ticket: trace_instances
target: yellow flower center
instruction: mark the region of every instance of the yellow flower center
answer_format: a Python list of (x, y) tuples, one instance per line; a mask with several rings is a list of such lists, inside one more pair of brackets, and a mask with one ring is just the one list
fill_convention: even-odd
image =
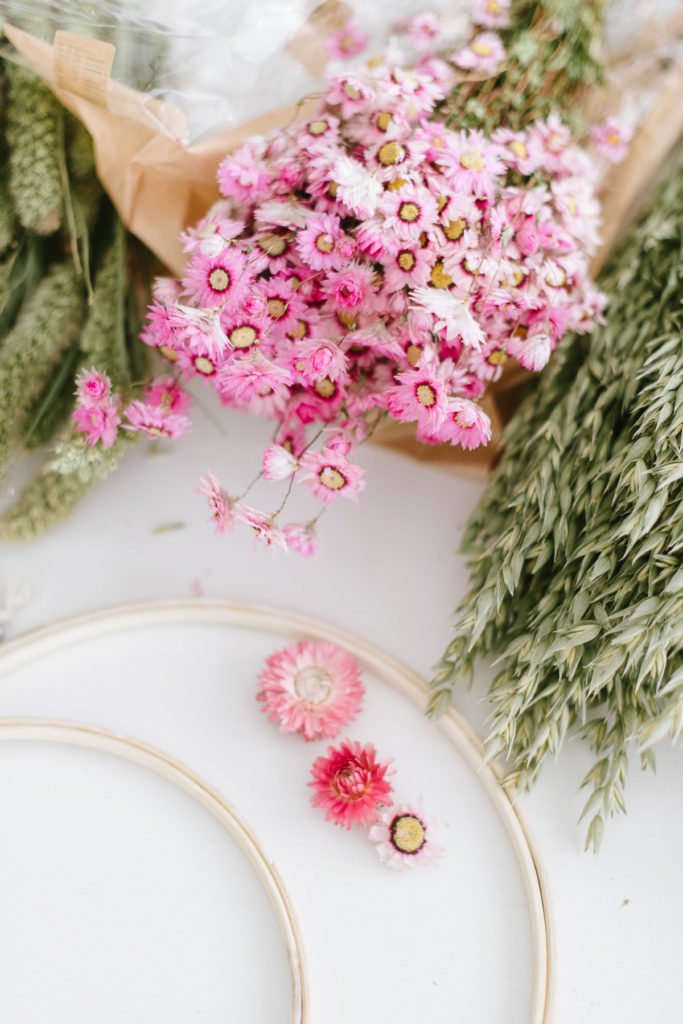
[(396, 141), (392, 141), (383, 145), (379, 150), (378, 157), (380, 163), (386, 166), (400, 163), (404, 160), (406, 155), (404, 147)]
[(311, 135), (315, 136), (319, 136), (325, 133), (329, 126), (327, 120), (314, 120), (308, 124), (308, 130)]
[(443, 261), (439, 260), (433, 266), (430, 276), (430, 281), (433, 286), (437, 288), (449, 288), (453, 282), (452, 276), (445, 272)]
[(482, 273), (481, 266), (481, 259), (473, 258), (466, 258), (463, 262), (463, 266), (466, 271), (473, 276), (477, 276)]
[(316, 238), (315, 242), (315, 246), (320, 252), (329, 253), (334, 249), (334, 241), (329, 234), (323, 233)]
[(148, 435), (155, 437), (163, 437), (167, 436), (167, 432), (157, 427), (149, 426), (146, 431)]
[(349, 311), (339, 311), (337, 315), (342, 325), (352, 330), (356, 328), (357, 325), (356, 320), (356, 314)]
[(488, 44), (479, 40), (473, 42), (471, 47), (474, 53), (482, 57), (487, 57), (491, 55), (492, 51), (492, 47)]
[(437, 208), (438, 212), (441, 212), (449, 202), (449, 197), (445, 195), (441, 195), (437, 197)]
[(399, 852), (407, 854), (416, 854), (426, 844), (426, 833), (423, 823), (413, 815), (406, 814), (398, 816), (392, 821), (390, 831), (391, 843)]
[(243, 325), (232, 330), (229, 336), (231, 342), (235, 348), (242, 349), (248, 348), (258, 342), (258, 338), (256, 330), (249, 325)]
[(528, 334), (528, 327), (519, 323), (512, 333), (513, 337), (519, 338), (526, 341)]
[(204, 356), (199, 356), (194, 359), (195, 370), (204, 375), (211, 375), (215, 370), (215, 366), (209, 358)]
[(401, 220), (408, 223), (412, 223), (418, 219), (420, 215), (420, 210), (417, 204), (413, 202), (403, 202), (399, 208), (398, 215)]
[(307, 321), (299, 320), (289, 333), (289, 336), (293, 339), (300, 339), (306, 337), (308, 332), (308, 326)]
[(493, 366), (497, 366), (505, 364), (508, 358), (507, 354), (502, 350), (495, 350), (487, 356), (487, 362)]
[(328, 193), (332, 198), (336, 198), (338, 193), (338, 189), (339, 187), (338, 183), (334, 181), (330, 181), (328, 185), (328, 190), (327, 188)]
[(343, 91), (348, 98), (354, 100), (360, 99), (361, 95), (360, 90), (351, 83), (346, 82), (343, 87)]
[(497, 0), (488, 0), (486, 5), (486, 9), (488, 13), (496, 15), (502, 13), (503, 8), (501, 3)]
[(287, 305), (281, 298), (272, 298), (267, 300), (266, 306), (269, 315), (275, 319), (280, 319), (286, 314)]
[(512, 140), (509, 145), (509, 148), (513, 154), (519, 158), (523, 159), (528, 156), (528, 151), (526, 146), (522, 142), (517, 140)]
[(386, 132), (389, 128), (393, 121), (393, 115), (389, 112), (381, 112), (377, 118), (377, 126), (380, 131)]
[(405, 271), (410, 271), (415, 267), (416, 259), (414, 253), (409, 250), (402, 250), (398, 256), (398, 265)]
[(324, 378), (315, 384), (314, 389), (320, 397), (327, 399), (332, 398), (336, 393), (337, 389), (335, 383), (328, 378)]
[(433, 388), (427, 383), (422, 383), (417, 386), (416, 393), (417, 398), (420, 404), (428, 408), (434, 406), (436, 402), (436, 394)]
[(622, 141), (619, 135), (615, 133), (610, 133), (607, 137), (606, 141), (613, 146), (617, 146)]
[(160, 346), (160, 351), (168, 361), (172, 362), (176, 362), (179, 358), (179, 354), (173, 349), (166, 345)]
[(577, 204), (575, 199), (573, 196), (569, 196), (567, 200), (567, 207), (569, 211), (570, 215), (574, 216), (577, 211)]
[(444, 226), (444, 232), (449, 240), (458, 240), (462, 235), (466, 227), (466, 221), (462, 218), (458, 218), (450, 221)]
[(287, 241), (284, 237), (274, 234), (269, 234), (258, 240), (259, 247), (267, 254), (271, 256), (279, 256), (284, 252), (287, 246)]
[(409, 362), (413, 367), (417, 367), (420, 361), (422, 354), (422, 348), (414, 344), (410, 344), (406, 351), (406, 355)]
[(294, 691), (300, 699), (310, 705), (319, 705), (325, 702), (332, 692), (332, 678), (327, 670), (319, 666), (309, 666), (296, 673), (294, 680)]
[(561, 267), (557, 267), (546, 275), (545, 279), (548, 286), (554, 288), (559, 288), (565, 286), (567, 278), (566, 274)]
[(465, 169), (477, 172), (484, 170), (484, 161), (480, 152), (474, 149), (468, 149), (460, 156), (460, 164)]
[(211, 287), (214, 291), (221, 292), (225, 291), (230, 286), (230, 277), (226, 270), (221, 267), (216, 267), (210, 272), (208, 280)]
[(398, 177), (387, 183), (386, 187), (387, 191), (393, 192), (398, 191), (406, 185), (407, 183), (406, 179)]
[(335, 467), (327, 466), (322, 469), (319, 475), (319, 481), (325, 487), (333, 491), (337, 491), (343, 488), (347, 482), (345, 476)]

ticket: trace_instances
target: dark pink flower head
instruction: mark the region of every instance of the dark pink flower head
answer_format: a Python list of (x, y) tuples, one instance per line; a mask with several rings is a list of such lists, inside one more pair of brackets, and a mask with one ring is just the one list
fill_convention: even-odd
[(94, 370), (82, 371), (77, 377), (77, 398), (80, 405), (85, 406), (97, 405), (107, 400), (111, 393), (111, 381), (107, 374), (98, 372)]
[(308, 784), (313, 790), (312, 805), (326, 810), (326, 819), (349, 829), (354, 824), (368, 825), (375, 821), (381, 807), (391, 803), (392, 787), (386, 777), (390, 770), (390, 762), (378, 760), (375, 748), (370, 743), (364, 746), (357, 742), (342, 742), (337, 748), (329, 746), (327, 756), (321, 756), (314, 761), (311, 771), (313, 780)]

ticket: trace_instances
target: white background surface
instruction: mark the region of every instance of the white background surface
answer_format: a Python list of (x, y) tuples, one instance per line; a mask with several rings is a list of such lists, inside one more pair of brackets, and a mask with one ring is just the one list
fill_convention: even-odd
[[(462, 561), (455, 556), (461, 528), (481, 489), (478, 485), (373, 448), (363, 452), (369, 484), (357, 507), (341, 505), (323, 520), (323, 548), (316, 560), (305, 560), (253, 550), (247, 534), (216, 538), (206, 524), (203, 501), (194, 492), (198, 475), (210, 467), (234, 489), (252, 477), (266, 433), (265, 426), (235, 414), (224, 417), (224, 433), (198, 413), (194, 433), (167, 454), (148, 457), (143, 446), (131, 455), (114, 477), (99, 487), (68, 523), (27, 547), (0, 550), (2, 577), (29, 581), (34, 599), (12, 620), (12, 634), (82, 611), (122, 601), (191, 596), (198, 579), (206, 596), (265, 603), (316, 615), (358, 632), (426, 674), (447, 641), (452, 611), (467, 583)], [(628, 816), (611, 823), (599, 857), (582, 854), (582, 834), (575, 824), (583, 799), (576, 789), (590, 759), (576, 741), (565, 749), (558, 764), (547, 767), (533, 795), (523, 799), (550, 886), (558, 943), (556, 966), (556, 1021), (560, 1024), (629, 1024), (648, 1020), (663, 1024), (679, 1021), (683, 986), (680, 973), (680, 925), (683, 908), (683, 782), (680, 752), (660, 748), (657, 777), (634, 770), (627, 791)], [(483, 666), (473, 693), (458, 692), (455, 703), (481, 728), (484, 721), (487, 671)], [(506, 979), (491, 974), (491, 964), (481, 963), (481, 980), (504, 996)], [(412, 755), (418, 762), (432, 757), (431, 745), (421, 732)], [(182, 725), (185, 708), (165, 707), (163, 715)], [(186, 524), (183, 529), (158, 534), (154, 528), (171, 521)]]

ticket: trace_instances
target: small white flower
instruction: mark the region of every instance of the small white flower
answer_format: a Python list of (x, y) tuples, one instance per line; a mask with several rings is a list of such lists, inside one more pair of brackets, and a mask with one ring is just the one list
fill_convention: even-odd
[(332, 180), (337, 184), (337, 196), (346, 207), (355, 215), (363, 218), (371, 216), (376, 210), (383, 192), (381, 183), (357, 161), (343, 154), (335, 162), (331, 171)]
[(299, 204), (293, 201), (282, 201), (272, 200), (261, 204), (256, 211), (255, 216), (258, 222), (276, 226), (302, 228), (306, 226), (306, 210)]
[(472, 315), (466, 302), (457, 298), (444, 289), (435, 289), (427, 287), (419, 287), (410, 292), (414, 308), (423, 309), (432, 314), (436, 320), (436, 329), (445, 329), (447, 341), (460, 338), (465, 345), (477, 349), (485, 342), (485, 336), (481, 328)]
[(298, 460), (283, 445), (272, 444), (265, 449), (262, 466), (264, 478), (273, 481), (280, 481), (291, 478), (299, 466)]

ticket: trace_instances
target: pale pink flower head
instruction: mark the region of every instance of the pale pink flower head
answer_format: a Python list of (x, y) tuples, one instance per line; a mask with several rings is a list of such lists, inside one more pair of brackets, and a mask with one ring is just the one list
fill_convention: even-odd
[(397, 375), (397, 384), (386, 392), (386, 407), (392, 417), (401, 422), (417, 422), (421, 428), (431, 433), (437, 432), (446, 417), (447, 407), (447, 395), (443, 381), (431, 367), (422, 365)]
[(360, 29), (353, 21), (348, 20), (342, 28), (330, 35), (327, 41), (328, 54), (333, 58), (341, 60), (348, 59), (362, 53), (369, 43), (369, 36)]
[(214, 474), (207, 472), (206, 476), (200, 479), (201, 486), (198, 492), (207, 497), (211, 518), (218, 534), (223, 534), (233, 529), (235, 524), (235, 520), (232, 511), (234, 502), (224, 489)]
[(440, 34), (441, 28), (437, 15), (433, 12), (426, 12), (409, 18), (401, 27), (414, 47), (421, 52), (433, 50), (434, 45)]
[(483, 132), (475, 130), (450, 133), (448, 147), (440, 157), (441, 167), (451, 186), (456, 191), (472, 195), (478, 198), (493, 198), (496, 177), (505, 173), (505, 166), (500, 157), (498, 148), (485, 138)]
[(538, 331), (525, 337), (518, 335), (512, 337), (507, 346), (507, 351), (509, 355), (514, 357), (524, 368), (534, 372), (540, 371), (547, 363), (550, 357), (552, 349), (552, 340), (547, 331)]
[[(343, 235), (339, 218), (333, 214), (310, 213), (306, 227), (299, 232), (297, 239), (297, 249), (302, 260), (306, 265), (315, 271), (341, 269), (347, 262), (352, 250), (352, 241)], [(351, 250), (347, 249), (350, 243)]]
[(190, 429), (190, 421), (188, 417), (181, 414), (170, 412), (161, 405), (153, 405), (148, 402), (134, 400), (124, 409), (124, 415), (128, 422), (124, 425), (124, 429), (143, 433), (156, 440), (163, 438), (176, 439), (184, 435)]
[(80, 405), (85, 406), (98, 405), (108, 400), (111, 393), (111, 381), (107, 373), (100, 373), (93, 369), (88, 371), (81, 371), (77, 378), (77, 400)]
[(205, 306), (223, 306), (230, 309), (237, 307), (247, 296), (251, 283), (251, 275), (248, 270), (245, 256), (235, 248), (226, 248), (218, 256), (206, 256), (201, 253), (194, 254), (185, 275), (184, 283), (197, 302)]
[(391, 191), (386, 194), (382, 203), (382, 211), (385, 217), (384, 228), (392, 233), (401, 242), (408, 242), (418, 239), (423, 232), (429, 232), (435, 224), (437, 216), (436, 202), (428, 189), (418, 187), (407, 184), (397, 191)]
[(489, 443), (491, 437), (491, 422), (489, 417), (477, 403), (467, 398), (461, 397), (453, 397), (449, 400), (447, 415), (439, 433), (439, 439), (470, 450)]
[(260, 512), (243, 502), (235, 502), (234, 511), (235, 520), (251, 528), (257, 543), (269, 548), (279, 548), (284, 551), (288, 550), (286, 541), (283, 532), (275, 523), (275, 516)]
[(402, 803), (382, 810), (377, 820), (370, 828), (369, 837), (376, 845), (377, 852), (381, 860), (390, 867), (399, 870), (434, 864), (443, 854), (443, 849), (434, 843), (433, 838), (435, 824), (433, 819), (425, 814), (421, 800), (411, 803)]
[(281, 481), (291, 478), (298, 469), (298, 461), (287, 448), (278, 444), (272, 444), (267, 446), (264, 452), (262, 464), (263, 477), (267, 480), (274, 481)]
[(307, 451), (301, 459), (301, 479), (308, 487), (316, 499), (326, 505), (341, 497), (356, 500), (357, 495), (365, 488), (364, 473), (361, 467), (349, 461), (346, 456), (329, 448), (324, 448), (321, 452)]
[(632, 137), (632, 131), (613, 118), (608, 118), (601, 123), (594, 125), (591, 129), (591, 136), (599, 153), (611, 163), (621, 162), (625, 157), (628, 151), (628, 144)]
[(312, 780), (308, 785), (313, 789), (312, 804), (326, 811), (326, 819), (348, 829), (354, 824), (369, 825), (376, 820), (381, 807), (390, 803), (392, 788), (387, 778), (391, 762), (378, 760), (375, 748), (370, 743), (364, 746), (357, 742), (344, 741), (337, 748), (329, 746), (327, 756), (321, 756), (314, 761), (311, 772)]
[(507, 28), (510, 24), (510, 17), (509, 12), (510, 0), (475, 0), (474, 7), (472, 14), (472, 19), (474, 23), (487, 28)]
[(253, 202), (267, 191), (271, 178), (270, 172), (262, 160), (258, 144), (252, 141), (247, 143), (226, 157), (218, 167), (217, 180), (221, 192), (225, 197), (234, 199), (238, 204)]
[(372, 268), (356, 263), (351, 263), (348, 267), (335, 271), (329, 272), (326, 278), (325, 289), (326, 296), (331, 300), (335, 308), (345, 312), (354, 310), (363, 305), (372, 291), (374, 274)]
[(257, 349), (253, 349), (248, 354), (222, 368), (219, 381), (219, 390), (222, 397), (239, 405), (249, 404), (255, 398), (278, 393), (284, 395), (292, 379), (290, 371), (266, 359)]
[(488, 75), (495, 73), (507, 54), (498, 35), (490, 32), (478, 34), (466, 47), (458, 51), (453, 57), (453, 62), (461, 68)]
[(371, 216), (376, 210), (383, 191), (380, 181), (359, 162), (346, 154), (342, 153), (337, 158), (331, 169), (332, 179), (337, 187), (337, 198), (353, 215), (364, 219)]
[(185, 413), (191, 405), (191, 395), (181, 387), (175, 378), (171, 376), (164, 376), (153, 380), (145, 390), (144, 394), (147, 404), (160, 406), (169, 412), (178, 413)]
[(101, 443), (104, 448), (111, 448), (115, 443), (117, 436), (117, 429), (121, 422), (116, 403), (112, 402), (102, 402), (102, 404), (77, 407), (71, 414), (77, 431), (86, 435), (87, 443), (91, 446)]
[(307, 523), (289, 523), (284, 525), (283, 529), (283, 533), (288, 546), (289, 550), (306, 557), (310, 557), (316, 554), (318, 549), (318, 541), (314, 522)]
[(354, 720), (359, 713), (364, 695), (364, 690), (357, 661), (347, 652), (331, 642), (302, 641), (285, 648), (268, 657), (259, 679), (260, 687), (257, 697), (270, 721), (279, 724), (281, 733), (301, 732), (306, 740), (336, 737), (342, 728)]
[(467, 347), (478, 348), (485, 342), (484, 333), (472, 314), (466, 301), (458, 299), (447, 290), (428, 287), (417, 287), (411, 293), (413, 308), (429, 312), (434, 317), (434, 326), (437, 331), (443, 331), (447, 342), (459, 338)]

